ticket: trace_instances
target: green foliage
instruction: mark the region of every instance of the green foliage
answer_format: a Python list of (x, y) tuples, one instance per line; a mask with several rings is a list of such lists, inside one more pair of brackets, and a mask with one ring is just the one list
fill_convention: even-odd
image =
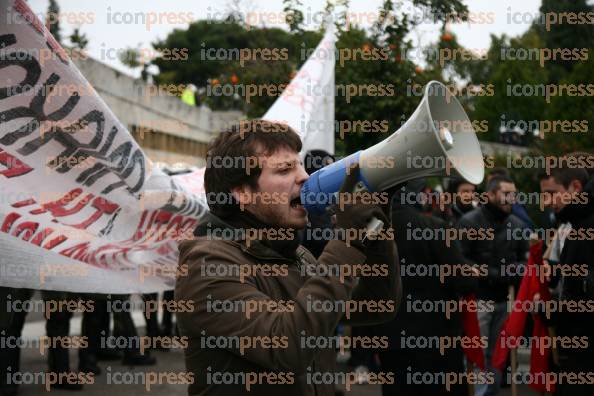
[(46, 15), (47, 21), (48, 29), (52, 35), (53, 35), (57, 42), (61, 43), (62, 39), (61, 35), (61, 31), (59, 22), (60, 12), (59, 6), (56, 0), (50, 0), (48, 5), (47, 16)]
[(133, 48), (129, 47), (122, 51), (119, 55), (119, 60), (125, 65), (133, 69), (138, 67), (142, 65), (141, 60), (141, 56), (139, 48)]
[[(492, 36), (490, 48), (485, 59), (467, 62), (448, 62), (450, 68), (458, 78), (466, 79), (468, 86), (493, 84), (494, 95), (479, 96), (471, 99), (468, 107), (471, 119), (488, 121), (489, 131), (481, 137), (487, 140), (496, 140), (502, 121), (523, 121), (525, 125), (530, 123), (542, 132), (542, 122), (549, 123), (556, 121), (578, 122), (585, 121), (589, 123), (587, 132), (560, 132), (544, 133), (544, 139), (533, 137), (531, 131), (527, 131), (529, 147), (547, 155), (551, 154), (558, 155), (579, 149), (594, 152), (594, 140), (591, 129), (594, 124), (594, 92), (580, 96), (571, 96), (566, 93), (546, 99), (539, 91), (546, 85), (572, 84), (576, 86), (592, 84), (594, 73), (592, 54), (594, 50), (594, 29), (587, 23), (545, 23), (559, 17), (564, 13), (574, 13), (579, 21), (579, 15), (594, 11), (594, 7), (581, 0), (576, 1), (542, 0), (541, 15), (525, 33), (514, 38)], [(558, 54), (556, 59), (541, 59), (543, 53), (564, 50), (587, 51), (586, 59), (562, 60)], [(523, 85), (537, 93), (530, 96), (522, 94), (519, 87)], [(517, 84), (518, 88), (515, 94), (513, 88)]]
[(298, 8), (303, 5), (300, 0), (283, 0), (284, 7), (283, 11), (285, 12), (287, 21), (291, 32), (300, 32), (303, 30), (301, 25), (302, 25), (304, 17), (302, 11)]
[[(583, 19), (588, 13), (592, 13), (594, 9), (593, 5), (588, 5), (586, 0), (542, 0), (540, 11), (543, 20), (538, 20), (534, 25), (543, 41), (544, 47), (552, 49), (557, 48), (594, 48), (594, 30), (591, 23), (578, 23), (581, 15)], [(550, 80), (553, 82), (559, 82), (571, 70), (573, 66), (572, 62), (567, 62), (559, 59), (549, 62), (547, 66), (550, 72)], [(567, 15), (575, 15), (576, 19), (571, 24), (567, 18), (562, 20), (564, 12)]]
[[(586, 151), (594, 154), (594, 90), (590, 90), (590, 96), (572, 96), (566, 95), (553, 97), (550, 104), (547, 107), (548, 118), (555, 120), (575, 120), (586, 121), (588, 124), (588, 132), (566, 133), (561, 132), (551, 133), (546, 133), (542, 145), (543, 151), (549, 154), (557, 155), (564, 154), (575, 151)], [(569, 74), (560, 81), (560, 84), (568, 84), (577, 85), (592, 84), (594, 81), (594, 60), (591, 56), (587, 61), (578, 63)]]
[(70, 40), (74, 48), (81, 50), (82, 50), (86, 49), (87, 45), (88, 45), (89, 41), (87, 37), (84, 33), (81, 33), (79, 28), (77, 27), (70, 36)]
[[(154, 61), (161, 71), (155, 78), (159, 84), (194, 84), (206, 93), (203, 102), (215, 110), (238, 109), (245, 111), (249, 117), (261, 117), (281, 93), (257, 95), (246, 100), (245, 85), (288, 85), (294, 72), (299, 69), (322, 38), (324, 26), (315, 31), (302, 31), (299, 9), (302, 3), (298, 0), (284, 0), (285, 12), (294, 17), (287, 20), (290, 31), (274, 28), (246, 27), (242, 21), (231, 16), (221, 21), (198, 21), (191, 24), (187, 30), (175, 30), (164, 39), (152, 44), (156, 48), (188, 48), (188, 59), (184, 61), (172, 61), (160, 58)], [(328, 1), (324, 13), (332, 17), (338, 32), (337, 46), (338, 54), (342, 50), (351, 54), (350, 60), (341, 63), (337, 57), (335, 80), (338, 92), (335, 102), (336, 122), (364, 120), (380, 122), (385, 120), (390, 123), (385, 133), (363, 133), (359, 125), (353, 133), (341, 136), (340, 131), (336, 131), (337, 154), (345, 154), (367, 147), (383, 139), (411, 115), (421, 98), (408, 93), (412, 84), (423, 85), (432, 79), (441, 79), (441, 72), (434, 70), (423, 71), (406, 56), (412, 45), (406, 37), (421, 21), (412, 20), (396, 11), (406, 4), (435, 13), (435, 22), (443, 22), (452, 17), (463, 19), (467, 9), (460, 0), (441, 0), (385, 1), (380, 11), (382, 16), (369, 32), (345, 22), (349, 0)], [(236, 53), (242, 48), (257, 49), (286, 49), (287, 56), (280, 60), (263, 60), (261, 56), (241, 61)], [(210, 94), (217, 85), (239, 95), (217, 96)], [(356, 85), (359, 94), (347, 97), (343, 94), (347, 85)], [(382, 86), (377, 95), (369, 94), (368, 86)], [(380, 54), (373, 61), (369, 60), (369, 54)]]

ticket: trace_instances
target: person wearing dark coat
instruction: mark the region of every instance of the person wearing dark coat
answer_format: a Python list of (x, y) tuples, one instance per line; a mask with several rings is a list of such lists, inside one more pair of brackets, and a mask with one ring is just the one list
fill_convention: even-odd
[[(558, 372), (576, 376), (594, 372), (594, 313), (587, 306), (594, 304), (594, 242), (592, 235), (594, 228), (594, 179), (582, 168), (561, 168), (553, 170), (549, 176), (541, 179), (541, 192), (550, 195), (550, 199), (545, 202), (554, 209), (559, 223), (567, 224), (570, 229), (564, 238), (558, 263), (550, 263), (572, 269), (560, 275), (555, 270), (552, 274), (550, 287), (556, 287), (553, 302), (560, 307), (574, 307), (554, 310), (550, 314), (550, 324), (555, 328), (556, 336), (577, 341), (578, 348), (574, 343), (558, 344)], [(555, 396), (582, 396), (594, 394), (594, 385), (591, 381), (587, 383), (569, 383), (565, 381), (557, 384)], [(589, 231), (591, 236), (587, 237)]]
[[(299, 155), (302, 145), (298, 134), (289, 127), (284, 133), (272, 134), (266, 132), (285, 127), (262, 120), (254, 120), (249, 123), (250, 133), (243, 135), (245, 123), (223, 132), (209, 145), (207, 163), (212, 158), (263, 158), (256, 170), (248, 174), (240, 167), (207, 167), (204, 177), (206, 194), (230, 194), (234, 201), (226, 204), (209, 202), (210, 212), (196, 229), (193, 238), (180, 243), (179, 265), (188, 268), (187, 275), (176, 278), (175, 301), (188, 303), (193, 309), (176, 313), (180, 336), (187, 337), (188, 345), (185, 349), (186, 371), (193, 378), (188, 389), (188, 395), (332, 396), (342, 373), (335, 372), (336, 354), (333, 344), (328, 348), (302, 346), (303, 337), (332, 337), (338, 323), (372, 325), (393, 319), (398, 308), (401, 288), (396, 245), (390, 238), (367, 240), (367, 233), (358, 233), (353, 241), (334, 239), (329, 241), (318, 260), (302, 246), (294, 231), (304, 229), (307, 223), (307, 213), (300, 203), (300, 191), (308, 176), (301, 163)], [(344, 230), (365, 230), (370, 218), (377, 217), (389, 231), (389, 200), (381, 204), (352, 202), (336, 210), (336, 228)], [(327, 272), (335, 267), (367, 266), (373, 263), (386, 263), (386, 273), (375, 276), (336, 276)], [(332, 308), (347, 301), (358, 304), (374, 300), (392, 306), (385, 309), (364, 309), (351, 312)], [(359, 168), (355, 165), (343, 182), (340, 195), (353, 191), (359, 176)], [(275, 202), (250, 201), (254, 193), (287, 195), (291, 200), (280, 199)], [(278, 349), (259, 341), (246, 348), (224, 340), (279, 340)], [(327, 373), (338, 380), (317, 380), (319, 372), (325, 379)], [(329, 308), (318, 309), (318, 301), (332, 304)], [(239, 267), (248, 269), (247, 277), (236, 271)], [(278, 273), (263, 270), (264, 266), (280, 269)], [(209, 344), (213, 336), (224, 343)], [(253, 240), (252, 231), (262, 236)]]
[(492, 396), (498, 394), (502, 378), (502, 374), (491, 367), (491, 359), (497, 338), (508, 315), (507, 307), (508, 291), (510, 286), (518, 287), (523, 273), (522, 267), (526, 265), (529, 241), (515, 236), (525, 228), (524, 223), (512, 213), (512, 206), (515, 201), (516, 188), (512, 180), (505, 176), (493, 176), (487, 184), (488, 203), (467, 213), (459, 220), (457, 227), (461, 236), (460, 241), (465, 261), (484, 267), (486, 276), (479, 278), (478, 304), (492, 306), (491, 311), (478, 311), (478, 316), (481, 335), (487, 337), (487, 347), (485, 351), (485, 362), (488, 370), (494, 377), (493, 384), (479, 384), (476, 388), (476, 396)]
[(472, 276), (460, 276), (444, 277), (444, 283), (440, 279), (440, 271), (449, 266), (466, 264), (457, 243), (448, 246), (443, 238), (447, 224), (442, 219), (421, 213), (420, 205), (410, 202), (411, 193), (418, 194), (423, 188), (423, 180), (415, 180), (407, 184), (392, 202), (392, 218), (396, 243), (399, 249), (402, 270), (403, 290), (403, 306), (393, 321), (379, 326), (374, 331), (375, 337), (388, 337), (388, 347), (379, 351), (382, 372), (395, 372), (395, 380), (393, 384), (383, 384), (383, 396), (429, 395), (433, 396), (446, 395), (468, 395), (468, 386), (464, 383), (453, 384), (447, 389), (446, 384), (437, 380), (432, 383), (418, 383), (424, 372), (437, 376), (447, 372), (461, 374), (465, 372), (463, 351), (459, 344), (452, 348), (446, 348), (442, 354), (435, 340), (447, 338), (463, 337), (461, 312), (446, 313), (443, 308), (446, 302), (458, 302), (463, 295), (476, 291), (477, 278)]

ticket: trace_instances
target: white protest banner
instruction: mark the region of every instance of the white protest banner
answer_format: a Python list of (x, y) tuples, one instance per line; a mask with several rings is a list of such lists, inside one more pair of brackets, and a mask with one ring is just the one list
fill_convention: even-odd
[(316, 149), (325, 151), (334, 155), (335, 119), (335, 39), (334, 26), (331, 22), (322, 40), (282, 94), (262, 118), (268, 120), (282, 122), (293, 128), (300, 136), (303, 143), (302, 153)]
[(67, 53), (55, 40), (23, 0), (0, 0), (0, 251), (0, 286), (83, 292), (130, 293), (172, 289), (178, 256), (176, 239), (190, 234), (207, 207), (171, 177), (154, 167), (123, 125), (119, 122), (71, 61)]
[[(127, 130), (117, 119), (70, 60), (68, 54), (55, 40), (23, 0), (0, 0), (0, 286), (80, 292), (115, 293), (143, 293), (173, 288), (178, 255), (177, 240), (189, 237), (207, 208), (203, 185), (204, 168), (183, 175), (169, 176), (152, 164)], [(291, 83), (263, 118), (286, 122), (298, 131), (304, 142), (304, 150), (321, 149), (334, 153), (334, 34), (328, 33)], [(322, 94), (307, 87), (322, 86)]]

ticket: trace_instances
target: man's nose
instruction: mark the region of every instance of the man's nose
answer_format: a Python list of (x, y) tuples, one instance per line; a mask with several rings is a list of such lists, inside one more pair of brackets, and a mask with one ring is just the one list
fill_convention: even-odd
[(304, 183), (308, 180), (309, 176), (305, 170), (303, 166), (304, 165), (299, 165), (298, 168), (297, 181), (296, 179), (297, 184), (301, 184), (300, 185)]

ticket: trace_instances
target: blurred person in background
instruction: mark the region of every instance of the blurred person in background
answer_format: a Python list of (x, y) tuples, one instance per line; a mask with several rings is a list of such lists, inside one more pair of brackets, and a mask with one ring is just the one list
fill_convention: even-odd
[(472, 184), (465, 180), (454, 178), (449, 178), (447, 181), (447, 188), (445, 194), (449, 195), (449, 200), (445, 202), (451, 202), (450, 205), (446, 205), (441, 217), (450, 225), (454, 225), (463, 215), (472, 210), (478, 205), (475, 199), (476, 189), (476, 185)]
[[(458, 275), (445, 278), (443, 285), (440, 280), (440, 271), (434, 270), (435, 266), (463, 265), (464, 259), (457, 243), (448, 246), (442, 237), (447, 225), (442, 219), (421, 213), (422, 206), (420, 197), (424, 190), (425, 179), (409, 181), (394, 197), (392, 204), (392, 220), (402, 268), (412, 269), (402, 272), (403, 284), (403, 304), (396, 317), (393, 321), (373, 327), (373, 335), (377, 337), (388, 337), (388, 348), (379, 350), (382, 371), (390, 371), (395, 373), (396, 379), (392, 385), (384, 384), (382, 388), (383, 396), (451, 395), (468, 396), (468, 385), (463, 383), (453, 384), (448, 391), (445, 384), (439, 382), (419, 384), (409, 380), (413, 373), (433, 373), (452, 372), (461, 374), (465, 372), (463, 351), (459, 343), (441, 353), (438, 345), (432, 344), (430, 340), (436, 337), (463, 337), (462, 321), (460, 312), (454, 312), (446, 316), (446, 312), (438, 309), (440, 303), (447, 301), (457, 301), (465, 294), (475, 292), (477, 287), (477, 272), (473, 272), (473, 276), (464, 276)], [(414, 310), (417, 301), (431, 301), (436, 310)], [(417, 340), (425, 340), (430, 347), (422, 348), (414, 347)], [(426, 235), (427, 230), (432, 230), (431, 235), (436, 238), (418, 238), (413, 236)], [(424, 230), (426, 234), (411, 232), (414, 230)], [(416, 276), (416, 272), (429, 274), (426, 276)]]
[[(7, 309), (8, 304), (15, 308), (15, 301), (22, 308), (13, 312), (10, 316), (10, 321), (1, 335), (5, 342), (7, 347), (0, 350), (0, 390), (3, 396), (16, 395), (18, 391), (18, 384), (12, 382), (9, 378), (14, 378), (15, 373), (21, 372), (21, 337), (28, 311), (24, 309), (23, 303), (31, 300), (35, 291), (30, 289), (16, 288), (7, 288), (3, 294), (7, 299), (2, 309)], [(54, 312), (44, 312), (46, 318), (46, 335), (52, 342), (48, 350), (48, 372), (59, 373), (72, 373), (70, 369), (69, 348), (64, 347), (61, 341), (70, 335), (70, 323), (73, 313), (66, 309), (58, 309)], [(78, 298), (74, 293), (43, 290), (42, 296), (46, 308), (50, 302), (55, 302), (55, 306), (76, 306)], [(75, 390), (82, 390), (83, 384), (71, 382), (64, 380), (51, 385), (51, 389)]]
[[(550, 323), (555, 329), (557, 337), (586, 338), (586, 347), (564, 347), (563, 342), (558, 345), (558, 364), (560, 373), (572, 373), (576, 376), (580, 373), (594, 372), (594, 314), (590, 311), (579, 308), (580, 305), (594, 300), (594, 241), (591, 236), (594, 228), (594, 178), (582, 167), (561, 167), (552, 170), (550, 174), (541, 174), (540, 179), (541, 193), (545, 194), (545, 205), (553, 210), (559, 223), (557, 237), (552, 241), (551, 254), (544, 264), (551, 275), (549, 287), (554, 289), (551, 297), (561, 305), (578, 307), (574, 309), (560, 309), (552, 312)], [(562, 396), (584, 396), (594, 394), (594, 385), (590, 383), (580, 383), (570, 384), (566, 382), (557, 384), (555, 395)], [(570, 266), (571, 272), (563, 274), (558, 271), (552, 271), (552, 266)], [(590, 156), (594, 166), (594, 156)]]
[(487, 368), (496, 377), (493, 384), (481, 384), (476, 386), (476, 396), (492, 396), (498, 394), (502, 378), (501, 373), (491, 367), (492, 352), (502, 326), (508, 315), (507, 308), (508, 293), (510, 286), (517, 287), (521, 280), (521, 267), (526, 265), (529, 242), (521, 238), (514, 238), (514, 230), (524, 230), (525, 223), (512, 213), (512, 205), (515, 199), (516, 189), (514, 182), (506, 176), (492, 176), (486, 184), (487, 202), (462, 216), (455, 227), (464, 232), (460, 232), (462, 252), (467, 262), (477, 265), (487, 266), (487, 276), (479, 279), (478, 302), (483, 305), (494, 304), (493, 312), (478, 312), (481, 335), (488, 337), (485, 359)]
[[(511, 213), (513, 214), (523, 222), (525, 228), (534, 229), (534, 223), (529, 216), (524, 204), (518, 202), (514, 202), (511, 207)], [(487, 186), (491, 178), (501, 176), (499, 177), (511, 178), (507, 168), (500, 167), (494, 167), (487, 175), (485, 181), (485, 186)]]

